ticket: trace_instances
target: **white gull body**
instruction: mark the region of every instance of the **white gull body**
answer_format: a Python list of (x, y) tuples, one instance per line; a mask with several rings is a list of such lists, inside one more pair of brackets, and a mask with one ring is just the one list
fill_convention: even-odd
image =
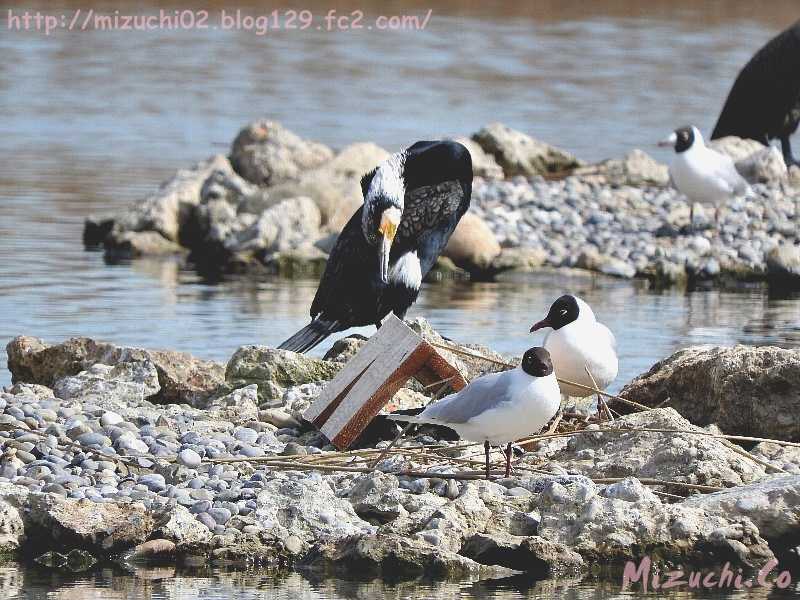
[[(733, 160), (728, 156), (706, 146), (702, 135), (696, 127), (691, 127), (694, 138), (690, 147), (675, 154), (669, 171), (674, 187), (686, 196), (690, 201), (712, 206), (717, 209), (731, 198), (749, 192), (749, 185), (736, 169)], [(674, 132), (666, 141), (675, 143), (672, 136), (677, 137)]]
[[(579, 308), (578, 318), (572, 322), (548, 333), (543, 344), (550, 354), (556, 375), (560, 379), (592, 387), (596, 386), (603, 391), (613, 382), (618, 373), (618, 359), (616, 351), (616, 340), (612, 332), (604, 325), (598, 322), (590, 306), (580, 298), (575, 297)], [(561, 391), (565, 396), (584, 397), (592, 394), (589, 390), (561, 383)], [(592, 376), (587, 375), (587, 367)]]
[(461, 438), (476, 442), (488, 442), (492, 445), (501, 445), (539, 432), (557, 412), (560, 406), (560, 391), (554, 373), (541, 377), (530, 376), (519, 366), (512, 370), (483, 376), (472, 381), (467, 387), (432, 404), (416, 416), (388, 415), (392, 419), (417, 423), (429, 423), (448, 427), (456, 431)]

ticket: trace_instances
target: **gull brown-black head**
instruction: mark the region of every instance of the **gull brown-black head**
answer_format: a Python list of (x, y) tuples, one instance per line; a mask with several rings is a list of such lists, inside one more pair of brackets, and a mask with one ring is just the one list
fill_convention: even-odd
[(702, 143), (702, 136), (697, 128), (693, 126), (688, 125), (677, 129), (669, 136), (658, 143), (659, 146), (668, 147), (673, 147), (676, 153), (684, 152), (692, 147), (697, 139)]
[(580, 314), (580, 307), (577, 297), (567, 294), (558, 298), (551, 306), (546, 317), (532, 326), (529, 332), (533, 332), (543, 328), (550, 327), (556, 330), (577, 320)]
[(405, 191), (404, 172), (405, 153), (401, 152), (391, 156), (374, 170), (363, 177), (361, 182), (364, 199), (364, 209), (362, 213), (362, 229), (366, 240), (372, 245), (378, 247), (378, 263), (381, 282), (388, 283), (389, 261), (392, 245), (403, 214)]
[(537, 377), (544, 377), (553, 373), (553, 364), (549, 353), (544, 347), (533, 347), (524, 353), (521, 365), (522, 370), (529, 375)]

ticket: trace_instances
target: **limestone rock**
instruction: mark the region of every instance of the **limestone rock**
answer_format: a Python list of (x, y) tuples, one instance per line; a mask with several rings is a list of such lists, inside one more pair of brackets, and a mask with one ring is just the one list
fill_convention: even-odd
[(270, 384), (282, 387), (296, 386), (300, 384), (330, 380), (341, 369), (342, 365), (296, 353), (262, 346), (241, 346), (231, 358), (226, 368), (226, 380), (234, 385), (256, 384), (262, 397), (270, 399), (273, 395), (273, 389)]
[(478, 533), (467, 539), (460, 553), (482, 564), (499, 565), (518, 571), (526, 572), (541, 577), (550, 577), (581, 573), (586, 566), (580, 555), (564, 545), (546, 540), (537, 536), (522, 537), (505, 534), (488, 534)]
[(20, 335), (7, 344), (8, 366), (14, 382), (35, 383), (50, 386), (63, 377), (75, 375), (97, 363), (114, 366), (128, 361), (151, 361), (156, 368), (161, 389), (154, 400), (161, 402), (184, 402), (190, 404), (200, 404), (223, 383), (224, 368), (220, 364), (195, 358), (188, 354), (174, 351), (152, 350), (120, 346), (85, 338), (72, 338), (60, 344), (48, 345), (38, 339)]
[(522, 175), (527, 177), (552, 173), (558, 173), (578, 167), (581, 163), (574, 157), (564, 151), (537, 140), (523, 133), (512, 129), (500, 123), (491, 123), (473, 135), (472, 139), (488, 154), (493, 156), (496, 161), (502, 168), (506, 177)]
[(212, 535), (209, 529), (195, 518), (188, 509), (180, 505), (175, 505), (160, 515), (154, 527), (153, 536), (172, 541), (179, 549), (186, 548), (197, 549), (203, 547), (210, 542)]
[(800, 534), (800, 475), (776, 475), (757, 482), (713, 493), (690, 498), (683, 502), (683, 506), (698, 508), (728, 518), (747, 517), (757, 526), (761, 535), (769, 541), (783, 542), (797, 539)]
[(634, 379), (620, 392), (623, 397), (648, 406), (656, 406), (666, 402), (696, 425), (705, 426), (715, 422), (725, 433), (799, 441), (800, 437), (800, 422), (794, 417), (800, 410), (800, 352), (773, 347), (755, 347), (739, 345), (733, 347), (719, 347), (697, 346), (684, 349), (657, 363), (646, 373)]
[(66, 400), (76, 400), (87, 403), (117, 402), (124, 405), (137, 403), (155, 396), (160, 390), (157, 370), (151, 361), (130, 361), (111, 366), (96, 363), (86, 370), (74, 376), (68, 376), (57, 381), (53, 387), (56, 397)]
[(461, 219), (443, 251), (443, 255), (451, 259), (456, 266), (472, 273), (481, 273), (490, 270), (493, 260), (499, 255), (501, 250), (500, 246), (491, 230), (483, 219), (471, 213), (466, 213)]
[(87, 500), (76, 500), (50, 494), (37, 494), (29, 496), (29, 512), (26, 519), (26, 527), (32, 527), (42, 544), (62, 548), (96, 548), (108, 553), (114, 553), (139, 544), (145, 541), (153, 531), (154, 523), (152, 515), (140, 504), (97, 503)]
[(286, 181), (298, 180), (302, 172), (319, 166), (333, 157), (333, 152), (322, 144), (301, 138), (275, 121), (263, 120), (252, 123), (242, 129), (234, 140), (231, 151), (231, 162), (236, 172), (249, 181), (261, 185), (274, 185)]
[(621, 186), (625, 185), (638, 187), (647, 186), (665, 187), (669, 182), (668, 167), (656, 161), (642, 150), (634, 149), (621, 159), (610, 159), (597, 164), (576, 169), (573, 174), (584, 179), (597, 180), (609, 185)]
[[(741, 449), (729, 446), (725, 441), (706, 436), (684, 433), (636, 431), (637, 429), (702, 430), (692, 425), (672, 408), (660, 408), (627, 415), (610, 423), (604, 424), (604, 428), (620, 430), (620, 434), (593, 432), (594, 426), (589, 426), (586, 434), (575, 436), (568, 440), (559, 439), (542, 443), (537, 453), (557, 461), (559, 466), (573, 473), (579, 473), (593, 478), (626, 477), (646, 478), (722, 487), (747, 484), (765, 477), (764, 467), (741, 454)], [(685, 489), (675, 488), (685, 494)]]

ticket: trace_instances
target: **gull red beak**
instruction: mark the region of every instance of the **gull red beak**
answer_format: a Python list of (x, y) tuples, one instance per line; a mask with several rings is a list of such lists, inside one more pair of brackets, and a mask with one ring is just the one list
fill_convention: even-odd
[(543, 328), (550, 327), (550, 325), (547, 319), (544, 319), (536, 323), (531, 327), (530, 332), (534, 332), (538, 330)]

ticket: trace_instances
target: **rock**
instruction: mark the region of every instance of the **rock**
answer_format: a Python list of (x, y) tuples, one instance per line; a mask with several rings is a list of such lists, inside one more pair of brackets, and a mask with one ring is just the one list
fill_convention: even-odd
[(26, 530), (31, 528), (30, 537), (37, 540), (39, 544), (63, 548), (74, 548), (95, 549), (108, 553), (114, 553), (144, 542), (152, 532), (154, 524), (152, 515), (140, 504), (97, 503), (87, 500), (75, 500), (49, 494), (47, 495), (30, 495), (29, 500), (29, 513), (26, 520)]
[(353, 357), (354, 357), (367, 341), (367, 339), (359, 335), (353, 335), (337, 340), (328, 352), (324, 356), (322, 360), (345, 364)]
[(137, 546), (125, 557), (132, 560), (169, 556), (174, 555), (176, 548), (176, 544), (170, 540), (164, 539), (152, 539)]
[(565, 481), (563, 485), (553, 481), (541, 492), (536, 502), (541, 515), (539, 536), (551, 542), (564, 545), (579, 553), (585, 561), (621, 562), (657, 555), (661, 561), (698, 564), (721, 564), (727, 562), (758, 568), (774, 557), (768, 545), (750, 519), (729, 515), (719, 515), (684, 503), (674, 504), (663, 504), (659, 502), (631, 502), (597, 495), (591, 483)]
[(746, 139), (733, 136), (728, 136), (717, 139), (708, 142), (709, 147), (729, 156), (736, 162), (740, 161), (747, 158), (764, 149), (766, 147), (759, 142), (751, 139)]
[(443, 252), (444, 256), (448, 257), (459, 267), (476, 274), (486, 273), (492, 267), (492, 261), (500, 254), (501, 248), (487, 224), (479, 217), (471, 213), (466, 213), (461, 219)]
[(697, 346), (684, 349), (657, 363), (646, 373), (636, 378), (623, 388), (621, 395), (628, 399), (648, 406), (667, 405), (673, 407), (697, 425), (705, 426), (715, 422), (725, 433), (796, 441), (800, 440), (800, 423), (794, 417), (800, 410), (800, 396), (792, 392), (800, 387), (800, 352), (772, 347), (753, 347), (738, 345), (734, 347), (717, 347)]
[(574, 157), (564, 151), (534, 139), (523, 133), (514, 130), (500, 123), (492, 123), (473, 135), (472, 139), (487, 153), (493, 156), (498, 164), (502, 167), (506, 177), (512, 177), (517, 175), (530, 176), (552, 173), (560, 173), (578, 167), (581, 163)]
[(490, 534), (478, 533), (467, 539), (459, 553), (482, 564), (503, 566), (514, 570), (528, 573), (540, 577), (553, 577), (579, 573), (585, 569), (584, 561), (579, 554), (571, 550), (567, 546), (549, 541), (537, 536), (524, 537), (505, 534)]
[(282, 409), (276, 408), (259, 411), (258, 420), (271, 424), (279, 428), (301, 428), (301, 423), (291, 415)]
[(321, 539), (340, 540), (351, 536), (374, 532), (374, 527), (359, 518), (348, 500), (336, 497), (330, 486), (317, 473), (293, 478), (277, 477), (266, 482), (256, 501), (255, 518), (258, 526), (282, 539), (291, 534), (310, 544)]
[(750, 452), (753, 456), (760, 458), (790, 473), (796, 474), (800, 474), (800, 447), (791, 446), (787, 446), (780, 444), (765, 442), (761, 442), (751, 449)]
[(161, 233), (154, 231), (124, 231), (108, 237), (105, 243), (106, 255), (116, 260), (123, 259), (130, 259), (145, 256), (164, 256), (182, 254), (188, 252), (185, 248), (174, 242), (165, 238)]
[(179, 170), (173, 178), (162, 184), (157, 192), (131, 207), (116, 220), (111, 236), (116, 236), (128, 232), (138, 232), (151, 231), (159, 233), (167, 240), (174, 242), (179, 241), (181, 227), (185, 222), (193, 206), (199, 202), (201, 187), (210, 174), (216, 170), (231, 171), (231, 165), (224, 156), (217, 155), (188, 169)]
[(800, 475), (776, 475), (757, 482), (687, 499), (681, 505), (705, 510), (710, 513), (728, 518), (747, 517), (758, 527), (760, 534), (770, 542), (781, 544), (793, 540), (797, 540), (800, 535)]
[[(766, 476), (763, 467), (751, 459), (740, 449), (721, 440), (702, 435), (670, 432), (674, 430), (703, 432), (700, 428), (692, 425), (672, 408), (660, 408), (631, 414), (604, 425), (604, 428), (616, 429), (625, 432), (620, 434), (593, 432), (591, 428), (584, 434), (567, 441), (563, 440), (542, 443), (536, 454), (551, 458), (570, 473), (578, 473), (594, 478), (637, 477), (721, 487), (740, 485), (756, 481)], [(636, 429), (666, 429), (671, 431), (663, 433), (640, 431)], [(688, 490), (677, 486), (674, 491), (685, 494)]]
[(454, 552), (444, 551), (415, 538), (408, 538), (397, 535), (383, 535), (379, 537), (355, 537), (349, 538), (338, 544), (330, 543), (317, 548), (311, 555), (304, 560), (305, 564), (319, 568), (342, 569), (363, 577), (367, 576), (378, 577), (405, 578), (423, 575), (436, 578), (461, 579), (468, 577), (496, 577), (511, 574), (502, 568), (485, 566)]
[(491, 265), (491, 270), (498, 272), (509, 270), (515, 270), (524, 272), (533, 271), (544, 265), (549, 254), (541, 248), (521, 247), (515, 248), (502, 248), (500, 254), (495, 257)]
[(189, 549), (194, 550), (201, 549), (211, 542), (212, 535), (208, 528), (194, 518), (188, 509), (180, 505), (175, 505), (166, 510), (163, 514), (159, 515), (155, 524), (152, 536), (169, 540), (175, 543), (178, 549)]
[(53, 388), (56, 396), (64, 400), (78, 400), (85, 403), (111, 401), (124, 405), (129, 405), (154, 397), (160, 390), (157, 370), (151, 361), (132, 361), (119, 363), (115, 367), (97, 363), (76, 375), (65, 377), (56, 381)]
[(321, 216), (316, 204), (308, 197), (301, 196), (284, 200), (262, 212), (255, 222), (240, 230), (234, 231), (223, 242), (226, 250), (236, 260), (249, 263), (254, 257), (267, 263), (275, 253), (294, 251), (309, 244), (309, 240), (318, 239), (321, 222)]
[(297, 180), (302, 172), (315, 168), (330, 160), (334, 153), (328, 148), (320, 143), (304, 140), (275, 121), (262, 120), (253, 123), (242, 129), (234, 140), (231, 151), (231, 163), (236, 172), (249, 181), (261, 185), (275, 185), (285, 181)]
[(578, 257), (576, 263), (576, 267), (604, 273), (613, 276), (623, 278), (632, 278), (636, 273), (634, 267), (615, 257), (602, 254), (593, 249), (586, 249)]
[(486, 179), (494, 180), (503, 179), (504, 175), (502, 167), (498, 165), (494, 158), (491, 154), (486, 153), (476, 141), (465, 137), (458, 137), (453, 140), (465, 146), (471, 155), (473, 174), (476, 177), (482, 177)]
[(228, 421), (235, 425), (239, 425), (259, 419), (258, 400), (258, 387), (254, 384), (236, 389), (224, 396), (211, 400), (206, 407), (207, 414), (212, 420)]
[(644, 152), (638, 149), (634, 149), (621, 159), (610, 159), (595, 165), (591, 165), (577, 169), (572, 174), (578, 177), (599, 181), (607, 185), (620, 186), (624, 185), (635, 186), (654, 186), (663, 187), (668, 185), (669, 181), (668, 167), (656, 161)]
[(177, 462), (185, 467), (195, 469), (201, 466), (202, 460), (199, 454), (191, 449), (187, 448), (180, 451), (177, 456)]
[(357, 515), (366, 521), (376, 524), (383, 524), (392, 521), (406, 512), (401, 503), (403, 496), (399, 489), (399, 483), (395, 476), (376, 471), (376, 472), (364, 474), (357, 478), (348, 492), (348, 497)]
[(788, 171), (782, 154), (778, 148), (771, 146), (761, 148), (752, 154), (736, 162), (735, 165), (738, 172), (751, 184), (762, 183), (779, 183), (788, 180)]
[(295, 386), (305, 383), (330, 380), (340, 369), (341, 365), (288, 351), (280, 350), (262, 346), (241, 346), (229, 360), (226, 370), (226, 380), (233, 385), (256, 384), (263, 398), (272, 398), (272, 389), (267, 384), (271, 382), (281, 387)]
[(12, 553), (19, 549), (26, 539), (23, 517), (25, 504), (28, 496), (27, 489), (8, 483), (0, 483), (0, 554)]
[(786, 243), (778, 245), (769, 252), (766, 257), (766, 264), (767, 274), (772, 283), (795, 286), (800, 284), (800, 246)]
[(123, 347), (86, 338), (72, 338), (60, 344), (48, 345), (35, 338), (21, 336), (12, 340), (7, 346), (8, 366), (14, 382), (24, 382), (52, 386), (57, 379), (78, 374), (99, 362), (111, 366), (130, 361), (151, 361), (157, 370), (160, 389), (154, 399), (159, 402), (176, 402), (196, 405), (212, 394), (223, 383), (224, 368), (217, 363), (197, 359), (188, 354), (180, 352)]

